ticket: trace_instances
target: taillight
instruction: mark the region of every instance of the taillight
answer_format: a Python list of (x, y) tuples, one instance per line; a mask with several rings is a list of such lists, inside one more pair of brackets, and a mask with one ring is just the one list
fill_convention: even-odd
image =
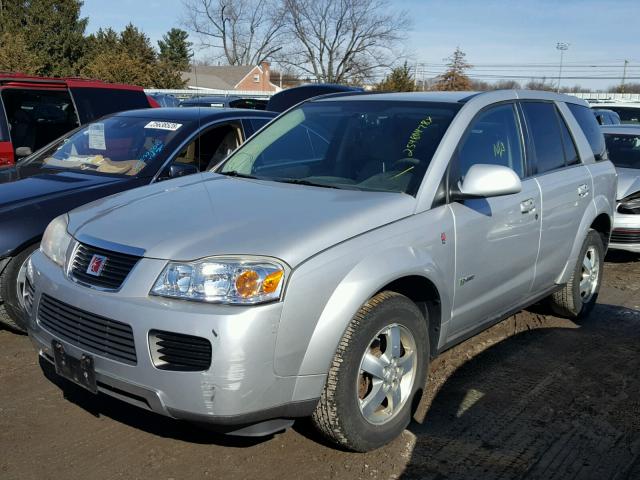
[(14, 153), (13, 146), (11, 142), (0, 142), (0, 168), (14, 165), (15, 163)]

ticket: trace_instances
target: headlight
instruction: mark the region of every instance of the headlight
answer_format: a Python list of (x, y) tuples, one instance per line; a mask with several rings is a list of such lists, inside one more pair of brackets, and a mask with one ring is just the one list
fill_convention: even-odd
[(41, 251), (54, 262), (62, 267), (65, 265), (67, 251), (72, 240), (72, 238), (67, 232), (68, 220), (68, 216), (65, 214), (55, 218), (47, 227), (44, 233), (40, 246)]
[(213, 303), (238, 304), (253, 304), (262, 303), (280, 299), (284, 281), (285, 269), (283, 265), (272, 260), (232, 258), (220, 258), (212, 257), (192, 262), (170, 262), (163, 270), (150, 293), (154, 295)]

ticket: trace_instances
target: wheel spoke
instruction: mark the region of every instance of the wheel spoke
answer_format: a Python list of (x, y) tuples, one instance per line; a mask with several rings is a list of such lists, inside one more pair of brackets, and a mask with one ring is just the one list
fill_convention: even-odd
[(414, 352), (412, 351), (405, 351), (405, 354), (399, 358), (397, 365), (402, 369), (402, 375), (406, 374), (411, 370), (413, 366)]
[(586, 254), (583, 260), (583, 267), (587, 273), (590, 273), (592, 268), (592, 265), (590, 260), (588, 256)]
[(392, 390), (391, 395), (391, 401), (392, 411), (396, 411), (396, 409), (400, 406), (401, 402), (401, 389), (399, 385), (397, 389)]
[(372, 390), (361, 402), (361, 409), (364, 416), (368, 418), (372, 416), (381, 405), (386, 397), (386, 393), (382, 387), (382, 381), (374, 381)]
[(400, 357), (401, 349), (401, 341), (400, 330), (397, 325), (392, 325), (388, 330), (386, 335), (387, 339), (387, 350), (385, 351), (385, 355), (387, 359), (396, 358)]
[(371, 374), (375, 378), (384, 379), (384, 375), (383, 368), (388, 364), (383, 357), (377, 357), (371, 353), (367, 353), (364, 357), (362, 361), (361, 369), (367, 373)]
[(579, 287), (581, 296), (588, 294), (590, 286), (590, 281), (588, 277), (581, 281)]

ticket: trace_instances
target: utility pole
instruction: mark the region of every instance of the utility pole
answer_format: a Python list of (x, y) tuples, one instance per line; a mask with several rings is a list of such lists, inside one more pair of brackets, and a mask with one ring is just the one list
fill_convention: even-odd
[(624, 87), (626, 78), (627, 68), (629, 61), (625, 59), (624, 61), (623, 74), (621, 84), (621, 90), (620, 88), (621, 93), (624, 93)]
[(558, 42), (556, 46), (556, 49), (560, 51), (560, 60), (559, 71), (558, 80), (557, 91), (559, 94), (560, 90), (561, 80), (562, 76), (563, 56), (565, 51), (568, 50), (569, 44), (564, 42)]

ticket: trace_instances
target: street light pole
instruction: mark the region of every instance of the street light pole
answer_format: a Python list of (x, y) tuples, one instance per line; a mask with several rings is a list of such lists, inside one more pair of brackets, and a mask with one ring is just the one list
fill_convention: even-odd
[(556, 49), (560, 51), (560, 60), (559, 71), (558, 80), (557, 91), (559, 94), (560, 90), (560, 87), (562, 75), (563, 57), (565, 51), (568, 50), (569, 44), (564, 42), (558, 42), (556, 46)]

